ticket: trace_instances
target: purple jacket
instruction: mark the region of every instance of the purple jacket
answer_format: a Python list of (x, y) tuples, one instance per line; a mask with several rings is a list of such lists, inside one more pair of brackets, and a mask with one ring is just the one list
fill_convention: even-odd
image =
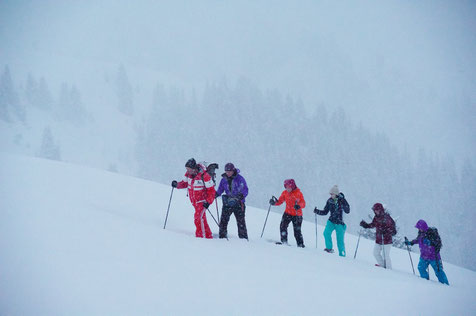
[[(233, 197), (237, 197), (240, 192), (243, 196), (242, 202), (245, 203), (245, 198), (248, 194), (248, 189), (247, 184), (244, 178), (239, 174), (240, 170), (236, 168), (236, 172), (230, 178), (227, 177), (226, 173), (222, 174), (222, 178), (219, 185), (218, 189), (215, 196), (220, 196), (224, 191), (228, 195)], [(229, 180), (231, 180), (231, 190), (230, 185)]]
[(418, 243), (420, 248), (420, 257), (426, 260), (441, 260), (440, 254), (435, 252), (435, 248), (431, 245), (430, 240), (426, 237), (426, 233), (428, 229), (428, 227), (427, 223), (423, 220), (419, 220), (415, 227), (420, 230), (419, 231), (417, 238), (412, 241), (412, 245)]

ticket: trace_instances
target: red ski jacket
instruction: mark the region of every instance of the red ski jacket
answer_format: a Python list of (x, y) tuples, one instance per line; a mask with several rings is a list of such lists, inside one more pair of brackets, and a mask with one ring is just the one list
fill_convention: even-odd
[(215, 190), (213, 181), (211, 177), (208, 173), (204, 171), (200, 171), (196, 176), (193, 176), (188, 173), (189, 172), (185, 173), (184, 180), (180, 181), (177, 186), (178, 189), (188, 188), (188, 194), (191, 202), (194, 207), (204, 202), (213, 203), (215, 196)]
[[(286, 202), (286, 206), (285, 213), (286, 213), (293, 216), (302, 216), (302, 209), (305, 208), (306, 204), (303, 195), (298, 187), (292, 191), (288, 192), (284, 190), (275, 205), (280, 205), (284, 202)], [(294, 207), (297, 203), (300, 207), (297, 211)]]

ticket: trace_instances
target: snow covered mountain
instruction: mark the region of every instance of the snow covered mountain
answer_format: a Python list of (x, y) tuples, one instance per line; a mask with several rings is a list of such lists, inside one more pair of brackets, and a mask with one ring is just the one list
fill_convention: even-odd
[[(393, 271), (375, 267), (372, 254), (373, 242), (361, 238), (357, 259), (353, 259), (357, 238), (347, 233), (346, 242), (348, 256), (344, 258), (323, 252), (322, 225), (318, 226), (318, 246), (315, 250), (315, 223), (305, 222), (303, 227), (306, 249), (274, 245), (266, 240), (278, 239), (280, 216), (271, 212), (263, 239), (259, 239), (267, 210), (247, 207), (248, 242), (237, 239), (234, 218), (229, 223), (230, 240), (203, 240), (194, 237), (193, 211), (184, 190), (174, 191), (166, 230), (163, 226), (171, 190), (169, 186), (113, 173), (49, 160), (2, 154), (0, 158), (0, 202), (0, 315), (284, 315), (309, 315), (317, 313), (327, 315), (469, 315), (475, 312), (476, 273), (450, 264), (444, 264), (451, 286), (446, 286), (437, 282), (432, 271), (429, 282), (413, 275), (407, 251), (392, 249)], [(218, 228), (208, 216), (213, 233)], [(412, 253), (414, 264), (419, 255)], [(183, 170), (177, 170), (178, 177)]]

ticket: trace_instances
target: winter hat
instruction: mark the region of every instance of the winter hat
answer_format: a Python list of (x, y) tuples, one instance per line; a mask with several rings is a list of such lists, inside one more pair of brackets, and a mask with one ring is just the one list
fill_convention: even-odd
[(191, 158), (186, 162), (185, 167), (188, 167), (193, 169), (197, 169), (198, 167), (196, 162), (194, 158)]
[(233, 163), (230, 162), (225, 165), (225, 169), (223, 170), (228, 171), (234, 171), (235, 169), (235, 165), (234, 167)]
[(331, 194), (338, 195), (340, 193), (339, 189), (337, 185), (335, 185), (330, 189), (329, 193)]
[(427, 231), (428, 230), (428, 226), (426, 222), (424, 220), (420, 219), (416, 224), (415, 226), (418, 230), (419, 229), (423, 231)]
[(383, 214), (384, 212), (384, 208), (382, 204), (380, 203), (375, 203), (372, 208), (373, 211), (377, 214)]
[(284, 188), (289, 187), (293, 190), (297, 188), (296, 184), (295, 183), (294, 179), (286, 179), (284, 182)]

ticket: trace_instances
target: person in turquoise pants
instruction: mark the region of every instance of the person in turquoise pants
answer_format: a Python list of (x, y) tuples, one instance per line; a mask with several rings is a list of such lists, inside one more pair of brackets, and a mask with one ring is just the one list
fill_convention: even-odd
[(345, 248), (344, 237), (346, 229), (346, 225), (343, 221), (343, 212), (348, 214), (350, 211), (350, 207), (343, 193), (339, 191), (338, 186), (334, 185), (329, 192), (331, 196), (327, 201), (324, 210), (314, 209), (314, 213), (324, 216), (331, 212), (323, 234), (324, 235), (326, 248), (323, 250), (329, 253), (333, 253), (332, 231), (336, 231), (337, 246), (339, 251), (339, 255), (345, 257), (346, 253)]

